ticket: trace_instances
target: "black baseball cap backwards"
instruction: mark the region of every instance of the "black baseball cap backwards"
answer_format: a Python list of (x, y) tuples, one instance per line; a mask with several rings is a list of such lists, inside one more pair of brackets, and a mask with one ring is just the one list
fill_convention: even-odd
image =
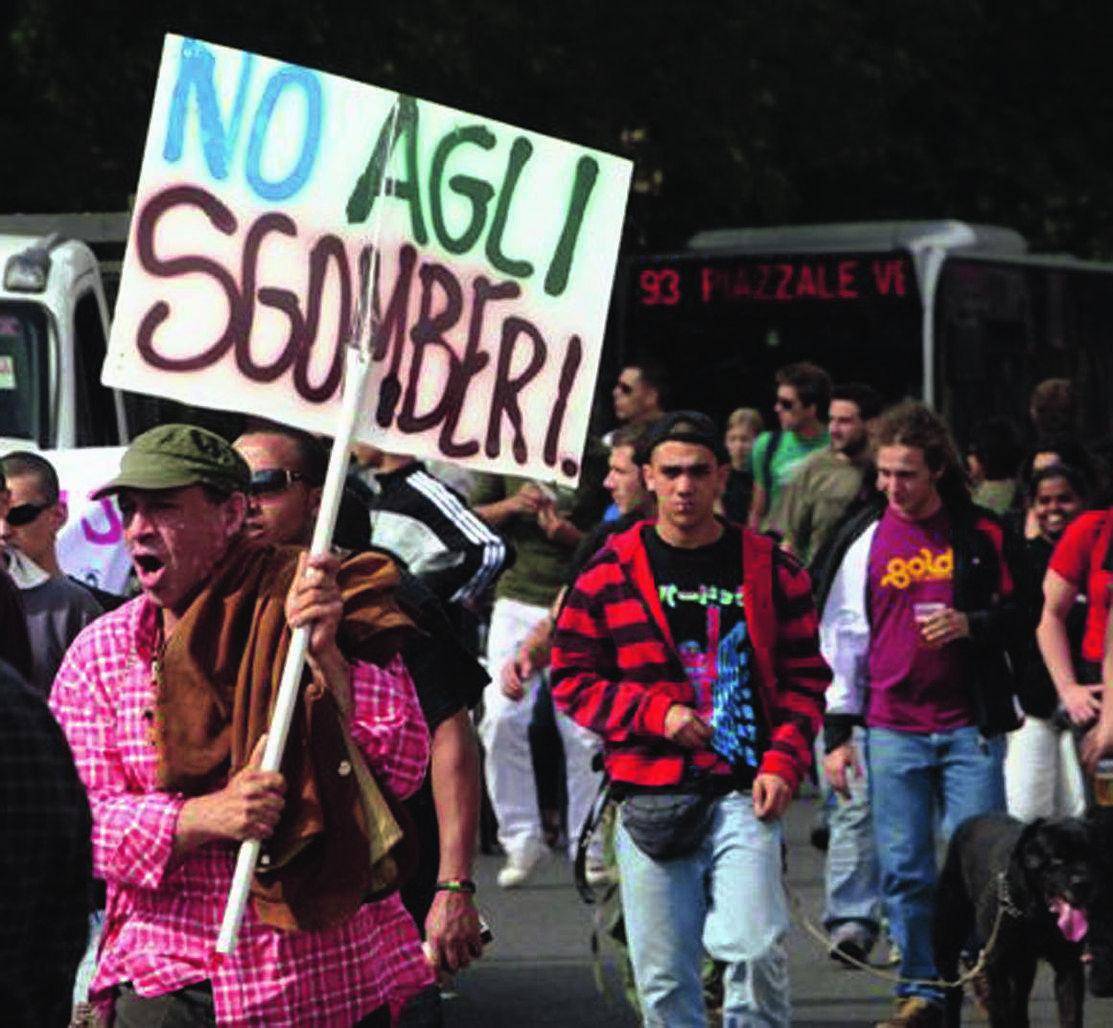
[(152, 429), (135, 438), (122, 456), (119, 475), (91, 494), (96, 499), (127, 489), (154, 490), (179, 488), (196, 484), (209, 486), (223, 493), (246, 492), (251, 476), (249, 467), (236, 450), (220, 436), (197, 426), (181, 424), (167, 424)]
[(722, 435), (713, 420), (701, 411), (681, 410), (665, 414), (648, 428), (639, 447), (638, 462), (642, 464), (648, 463), (655, 448), (665, 442), (682, 442), (705, 447), (711, 451), (719, 464), (727, 463), (729, 458)]

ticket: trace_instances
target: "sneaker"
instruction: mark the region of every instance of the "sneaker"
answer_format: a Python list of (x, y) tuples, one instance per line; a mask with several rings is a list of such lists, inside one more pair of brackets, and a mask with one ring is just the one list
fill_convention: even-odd
[(518, 888), (525, 884), (533, 872), (541, 862), (546, 852), (544, 848), (539, 846), (529, 848), (520, 853), (511, 853), (502, 869), (497, 873), (497, 882), (500, 887), (507, 889)]
[(858, 966), (866, 962), (867, 951), (855, 939), (845, 939), (837, 943), (827, 951), (827, 956), (850, 971), (857, 971), (862, 969)]
[(855, 961), (866, 964), (876, 938), (876, 930), (870, 925), (861, 922), (849, 921), (838, 925), (832, 930), (830, 938), (831, 944), (829, 955), (832, 960), (843, 963), (849, 969), (859, 969)]
[(611, 884), (616, 881), (616, 874), (601, 861), (589, 861), (585, 868), (585, 877), (587, 884), (593, 887), (598, 887)]
[(855, 937), (848, 937), (834, 942), (829, 951), (829, 958), (850, 970), (860, 970), (859, 965), (867, 962), (868, 950)]
[(911, 996), (898, 999), (896, 1013), (890, 1018), (876, 1024), (875, 1028), (941, 1028), (944, 1024), (944, 1008), (920, 996)]

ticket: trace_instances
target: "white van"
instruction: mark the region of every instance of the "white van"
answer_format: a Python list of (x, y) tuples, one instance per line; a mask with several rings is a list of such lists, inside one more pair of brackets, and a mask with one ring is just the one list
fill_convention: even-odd
[(19, 448), (48, 449), (119, 445), (128, 441), (122, 396), (100, 384), (100, 373), (106, 352), (109, 324), (109, 311), (97, 259), (85, 243), (51, 234), (43, 237), (0, 234), (0, 453)]

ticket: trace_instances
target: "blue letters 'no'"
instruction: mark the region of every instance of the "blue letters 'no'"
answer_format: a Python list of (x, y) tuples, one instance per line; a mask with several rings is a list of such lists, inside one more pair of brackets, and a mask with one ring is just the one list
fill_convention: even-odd
[[(287, 65), (274, 72), (268, 81), (253, 118), (243, 171), (249, 185), (260, 198), (269, 201), (285, 200), (297, 193), (309, 178), (319, 149), (322, 123), (323, 95), (319, 77), (309, 69)], [(226, 179), (238, 142), (255, 55), (242, 53), (239, 80), (230, 117), (226, 126), (219, 107), (213, 75), (216, 61), (213, 51), (202, 42), (183, 38), (180, 56), (178, 76), (172, 96), (163, 156), (168, 163), (176, 163), (182, 156), (187, 108), (191, 92), (195, 97), (202, 149), (210, 173), (217, 181)], [(285, 177), (274, 181), (265, 178), (260, 167), (263, 150), (275, 107), (282, 93), (289, 86), (299, 86), (305, 95), (305, 124), (298, 161)]]

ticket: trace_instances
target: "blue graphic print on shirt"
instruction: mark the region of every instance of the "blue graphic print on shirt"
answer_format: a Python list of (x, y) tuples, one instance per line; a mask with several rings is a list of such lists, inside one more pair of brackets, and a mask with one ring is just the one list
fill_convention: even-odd
[(642, 530), (659, 600), (680, 660), (694, 693), (693, 708), (713, 730), (709, 748), (693, 752), (689, 758), (696, 775), (712, 769), (721, 774), (729, 764), (737, 787), (746, 787), (756, 772), (769, 737), (754, 679), (752, 644), (745, 618), (745, 596), (738, 556), (742, 544), (737, 529), (727, 525), (722, 537), (713, 544), (688, 550), (669, 546), (650, 528)]

